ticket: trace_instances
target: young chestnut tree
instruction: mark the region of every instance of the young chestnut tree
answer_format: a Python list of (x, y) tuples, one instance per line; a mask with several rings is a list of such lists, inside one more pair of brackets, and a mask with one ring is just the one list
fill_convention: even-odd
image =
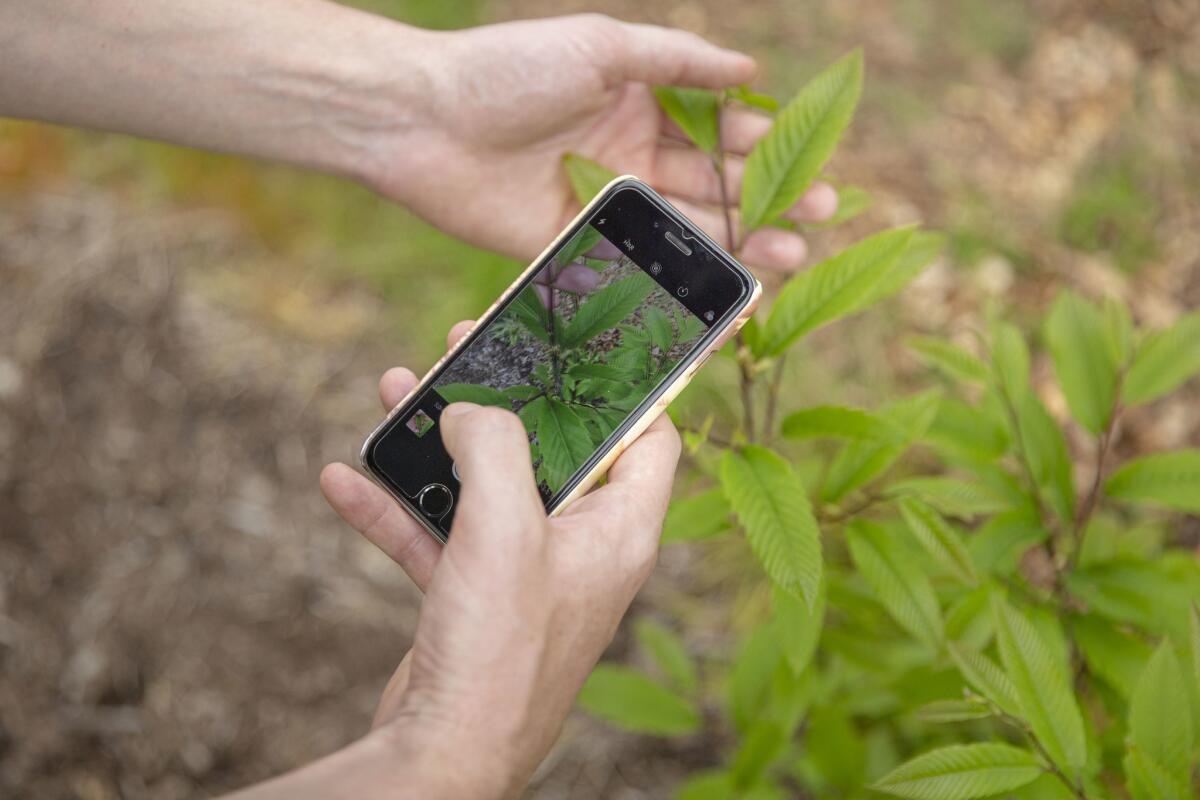
[[(811, 332), (880, 302), (908, 284), (939, 252), (941, 237), (907, 226), (873, 234), (790, 279), (731, 349), (741, 381), (741, 414), (723, 431), (711, 414), (684, 436), (703, 489), (676, 501), (667, 519), (665, 541), (742, 539), (753, 554), (761, 603), (731, 662), (699, 662), (672, 628), (644, 617), (636, 622), (636, 641), (655, 666), (652, 673), (612, 664), (599, 665), (579, 697), (586, 711), (629, 730), (669, 737), (709, 736), (726, 755), (677, 787), (677, 799), (897, 796), (922, 800), (1196, 797), (1200, 731), (1200, 561), (1172, 536), (1180, 514), (1200, 514), (1200, 449), (1157, 453), (1114, 464), (1113, 444), (1125, 409), (1159, 399), (1200, 372), (1200, 311), (1161, 331), (1138, 331), (1124, 305), (1063, 291), (1048, 310), (1041, 336), (1073, 421), (1091, 442), (1078, 459), (1031, 381), (1029, 343), (1019, 328), (995, 316), (970, 350), (942, 338), (913, 336), (905, 344), (931, 371), (931, 389), (881, 401), (874, 410), (820, 405), (779, 415), (783, 362)], [(724, 106), (742, 102), (776, 114), (773, 127), (746, 160), (741, 208), (723, 208), (734, 253), (750, 231), (776, 223), (819, 174), (853, 116), (862, 84), (863, 56), (856, 50), (821, 72), (784, 105), (749, 91), (657, 90), (662, 108), (725, 175), (718, 120)], [(569, 155), (564, 167), (583, 202), (612, 176), (603, 166)], [(864, 191), (842, 188), (840, 222), (870, 203)]]

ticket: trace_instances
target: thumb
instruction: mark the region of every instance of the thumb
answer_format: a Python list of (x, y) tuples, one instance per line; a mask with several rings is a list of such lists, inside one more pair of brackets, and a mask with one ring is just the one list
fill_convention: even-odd
[(735, 86), (750, 81), (758, 70), (753, 59), (747, 55), (720, 47), (693, 33), (651, 25), (621, 22), (620, 46), (613, 49), (616, 55), (606, 72), (614, 79), (639, 82), (655, 85), (676, 85), (715, 89)]
[(545, 511), (534, 481), (529, 443), (523, 424), (514, 413), (500, 408), (461, 402), (448, 405), (440, 415), (439, 422), (443, 444), (454, 460), (462, 485), (451, 538), (459, 532), (493, 529), (502, 524), (513, 523), (520, 528), (539, 528), (545, 517)]

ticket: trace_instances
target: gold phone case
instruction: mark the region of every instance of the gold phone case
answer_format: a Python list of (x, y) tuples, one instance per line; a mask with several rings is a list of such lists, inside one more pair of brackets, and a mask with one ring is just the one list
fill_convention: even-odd
[[(577, 499), (587, 493), (608, 470), (621, 453), (648, 428), (688, 384), (702, 365), (740, 330), (754, 314), (762, 293), (762, 285), (755, 279), (751, 297), (739, 313), (703, 351), (699, 352), (631, 426), (584, 475), (570, 492), (558, 501), (548, 514), (555, 516)], [(418, 383), (387, 415), (365, 440), (360, 452), (360, 464), (370, 477), (387, 492), (437, 539), (442, 540), (442, 534), (416, 510), (409, 506), (409, 502), (376, 476), (367, 461), (369, 448), (397, 413), (401, 412), (410, 401), (427, 389), (432, 375), (463, 348), (470, 337), (466, 334), (450, 350), (434, 363)], [(477, 320), (472, 330), (489, 323), (498, 309), (520, 290), (525, 282), (549, 255), (557, 251), (576, 228), (608, 195), (611, 189), (618, 184), (635, 181), (648, 189), (636, 176), (624, 175), (614, 179), (599, 192), (493, 303)]]

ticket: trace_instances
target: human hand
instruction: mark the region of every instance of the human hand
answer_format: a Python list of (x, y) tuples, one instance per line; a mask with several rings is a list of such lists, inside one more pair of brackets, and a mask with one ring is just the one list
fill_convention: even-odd
[[(449, 543), (443, 548), (377, 486), (344, 465), (331, 465), (322, 473), (322, 487), (332, 506), (351, 524), (396, 561), (426, 593), (412, 651), (389, 684), (375, 721), (381, 732), (399, 738), (407, 749), (418, 748), (426, 786), (435, 781), (448, 796), (493, 797), (517, 792), (550, 747), (582, 683), (613, 636), (618, 623), (653, 566), (680, 445), (669, 419), (661, 416), (612, 466), (607, 483), (549, 520), (534, 483), (525, 428), (511, 412), (459, 403), (446, 408), (438, 425), (464, 481)], [(392, 369), (380, 381), (383, 404), (391, 408), (415, 385), (416, 377), (405, 369)], [(462, 322), (451, 332), (451, 343), (470, 328)]]
[[(757, 70), (750, 57), (712, 45), (694, 34), (588, 14), (541, 20), (514, 22), (447, 33), (432, 33), (421, 51), (433, 62), (419, 110), (407, 113), (409, 128), (382, 129), (364, 165), (362, 179), (384, 194), (398, 200), (441, 229), (477, 245), (522, 258), (534, 257), (579, 210), (560, 163), (563, 153), (576, 152), (621, 173), (634, 173), (659, 190), (718, 241), (728, 247), (723, 217), (713, 206), (720, 203), (720, 187), (709, 157), (691, 145), (659, 109), (650, 87), (657, 84), (719, 89), (747, 82)], [(727, 152), (727, 189), (735, 205), (740, 194), (743, 158), (770, 127), (770, 119), (746, 109), (730, 109), (723, 114), (722, 139)], [(751, 266), (786, 270), (798, 267), (807, 253), (803, 238), (794, 232), (768, 227), (752, 234), (742, 246), (741, 257)], [(787, 215), (795, 221), (822, 221), (836, 211), (836, 194), (828, 184), (815, 184)]]

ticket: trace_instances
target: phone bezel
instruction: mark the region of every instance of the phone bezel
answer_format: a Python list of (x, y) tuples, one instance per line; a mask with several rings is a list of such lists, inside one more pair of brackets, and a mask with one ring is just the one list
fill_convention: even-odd
[[(592, 220), (596, 212), (624, 191), (635, 191), (659, 212), (679, 226), (686, 238), (697, 242), (713, 255), (712, 268), (723, 267), (736, 277), (739, 290), (737, 297), (686, 355), (639, 404), (609, 437), (553, 496), (546, 505), (547, 514), (553, 515), (629, 431), (653, 409), (656, 401), (679, 381), (680, 377), (710, 350), (712, 345), (737, 319), (754, 297), (759, 286), (750, 272), (699, 228), (642, 181), (630, 176), (624, 176), (615, 180), (599, 193), (524, 272), (510, 286), (467, 334), (426, 373), (418, 384), (387, 416), (365, 440), (359, 457), (364, 469), (424, 527), (441, 542), (447, 541), (447, 533), (430, 520), (392, 477), (373, 460), (374, 450), (396, 425), (402, 425), (409, 413), (457, 356), (482, 334), (516, 295), (524, 289), (567, 241)], [(429, 482), (438, 480), (431, 474)]]

